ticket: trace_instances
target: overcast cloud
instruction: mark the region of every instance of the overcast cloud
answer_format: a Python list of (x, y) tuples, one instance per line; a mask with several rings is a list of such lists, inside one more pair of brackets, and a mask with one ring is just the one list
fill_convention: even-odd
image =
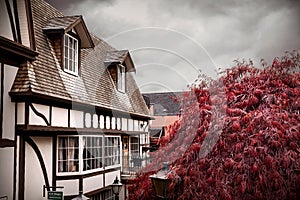
[(220, 67), (224, 68), (232, 66), (235, 59), (252, 59), (256, 65), (260, 65), (259, 60), (264, 57), (270, 63), (272, 58), (283, 55), (286, 50), (300, 49), (300, 0), (224, 0), (206, 1), (190, 0), (186, 1), (178, 0), (114, 0), (110, 1), (88, 0), (72, 0), (68, 1), (54, 0), (46, 0), (67, 15), (83, 15), (85, 21), (89, 30), (118, 49), (129, 49), (137, 69), (136, 80), (143, 92), (166, 91), (178, 91), (186, 89), (186, 85), (191, 83), (198, 77), (199, 71), (216, 78), (216, 69)]

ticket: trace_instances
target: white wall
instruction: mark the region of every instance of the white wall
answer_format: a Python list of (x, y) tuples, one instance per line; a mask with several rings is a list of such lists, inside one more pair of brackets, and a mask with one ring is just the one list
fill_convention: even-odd
[(119, 118), (115, 119), (117, 120), (117, 125), (116, 129), (119, 130), (121, 129), (121, 119)]
[(76, 180), (61, 180), (57, 181), (57, 186), (61, 186), (65, 187), (63, 189), (64, 196), (70, 195), (79, 194), (79, 181), (78, 179)]
[(94, 176), (86, 178), (83, 179), (83, 193), (87, 193), (98, 189), (102, 187), (103, 187), (103, 175), (97, 175), (99, 176)]
[[(40, 163), (34, 151), (30, 145), (26, 143), (25, 148), (26, 149), (25, 154), (25, 199), (33, 199), (31, 200), (39, 199), (43, 199), (42, 194), (43, 196), (43, 185), (45, 185), (45, 183), (43, 173), (41, 168)], [(52, 183), (52, 138), (46, 137), (35, 137), (31, 139), (33, 139), (37, 145), (43, 157), (48, 175), (48, 179), (50, 184)]]
[(3, 138), (14, 140), (14, 136), (15, 118), (15, 103), (12, 103), (10, 98), (8, 94), (11, 88), (15, 78), (18, 68), (5, 65), (4, 70), (4, 92), (3, 119)]
[(134, 131), (140, 131), (139, 121), (138, 120), (134, 120)]
[(110, 116), (106, 116), (106, 129), (110, 129), (111, 128), (110, 125)]
[(102, 115), (100, 115), (99, 120), (99, 127), (102, 129), (104, 129), (105, 125), (104, 124), (104, 116)]
[[(29, 112), (29, 124), (32, 125), (40, 125), (45, 126), (47, 125), (45, 121), (40, 117), (34, 113), (32, 109), (30, 107)], [(37, 111), (43, 115), (44, 115), (48, 122), (50, 122), (49, 117), (50, 116), (49, 113), (49, 106), (46, 106), (38, 104), (32, 104)]]
[(128, 129), (128, 119), (126, 118), (122, 118), (121, 121), (121, 125), (122, 131), (127, 131)]
[(91, 128), (92, 125), (91, 122), (92, 117), (90, 113), (85, 113), (85, 125), (87, 128)]
[(97, 114), (93, 114), (93, 128), (98, 128), (99, 124), (98, 114), (97, 116)]
[(52, 126), (64, 127), (68, 127), (68, 111), (69, 110), (60, 108), (54, 107), (52, 109)]
[(81, 111), (71, 110), (70, 113), (70, 127), (79, 128), (83, 128), (83, 112)]
[(17, 103), (17, 123), (18, 125), (25, 124), (25, 103)]
[(13, 178), (14, 162), (14, 158), (13, 160), (14, 154), (13, 147), (9, 147), (11, 148), (0, 148), (0, 197), (3, 196), (8, 196), (8, 199), (13, 199)]
[(120, 173), (121, 173), (119, 169), (118, 171), (115, 171), (108, 173), (105, 174), (105, 186), (107, 186), (111, 185), (114, 181), (116, 177), (117, 176), (119, 180), (121, 180)]
[(116, 118), (114, 117), (112, 117), (112, 125), (111, 129), (115, 130), (116, 128)]

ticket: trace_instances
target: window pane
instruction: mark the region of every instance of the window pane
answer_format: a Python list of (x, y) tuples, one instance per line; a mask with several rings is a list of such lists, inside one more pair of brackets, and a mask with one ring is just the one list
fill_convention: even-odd
[(65, 38), (64, 57), (65, 57), (64, 62), (65, 67), (64, 68), (68, 71), (69, 71), (73, 73), (77, 73), (78, 71), (78, 54), (77, 56), (78, 48), (78, 41), (74, 38), (70, 36), (66, 35), (65, 34)]
[(125, 80), (126, 82), (125, 77), (126, 79), (125, 72), (125, 67), (123, 65), (119, 65), (118, 68), (118, 75), (117, 80), (118, 78), (117, 82), (118, 86), (118, 90), (122, 92), (125, 92), (125, 83), (126, 85)]
[(58, 171), (61, 172), (78, 172), (79, 170), (79, 146), (78, 137), (59, 137), (58, 142)]
[(72, 60), (73, 60), (73, 53), (71, 48), (69, 48), (69, 59)]
[(69, 53), (68, 52), (68, 48), (65, 46), (64, 50), (65, 54), (65, 58), (68, 58)]
[(118, 137), (106, 137), (105, 140), (105, 162), (106, 166), (108, 166), (120, 164), (120, 138)]
[(130, 151), (132, 156), (134, 157), (138, 157), (139, 155), (139, 148), (138, 137), (130, 137)]
[(72, 38), (70, 37), (68, 37), (68, 47), (70, 48), (72, 45)]
[(64, 38), (65, 46), (69, 45), (68, 44), (68, 38), (65, 34)]
[(86, 137), (83, 137), (84, 144), (83, 157), (83, 161), (84, 171), (93, 169), (102, 168), (102, 137), (88, 136), (84, 136)]

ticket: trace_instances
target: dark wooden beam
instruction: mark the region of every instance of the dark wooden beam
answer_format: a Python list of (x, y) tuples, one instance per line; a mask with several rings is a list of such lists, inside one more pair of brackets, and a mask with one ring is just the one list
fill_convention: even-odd
[(121, 167), (114, 167), (116, 168), (111, 168), (106, 170), (102, 170), (95, 172), (85, 174), (71, 175), (60, 175), (56, 176), (56, 180), (69, 180), (82, 179), (96, 176), (101, 175), (105, 175), (103, 174), (108, 173), (121, 170)]
[(17, 38), (17, 42), (21, 44), (22, 44), (21, 35), (20, 27), (19, 18), (18, 10), (17, 5), (17, 0), (13, 0), (13, 8), (14, 12), (15, 26), (16, 31), (17, 35), (16, 34)]
[(10, 40), (2, 36), (0, 36), (0, 62), (14, 66), (18, 66), (21, 64), (26, 62), (27, 61), (34, 61), (38, 53), (34, 51), (27, 47)]
[(24, 189), (25, 181), (25, 142), (23, 137), (20, 137), (19, 144), (19, 183), (18, 190), (19, 188), (18, 195), (18, 199), (20, 200), (24, 200), (24, 196), (25, 188)]
[(66, 135), (93, 135), (97, 134), (101, 135), (105, 134), (116, 135), (137, 135), (145, 132), (133, 131), (125, 131), (117, 130), (105, 129), (85, 128), (77, 128), (57, 127), (44, 126), (36, 125), (17, 125), (17, 127), (16, 134), (20, 135), (43, 136), (48, 136), (46, 137), (52, 136), (65, 134)]
[(33, 22), (32, 13), (31, 5), (30, 0), (25, 0), (26, 12), (27, 16), (28, 30), (29, 37), (30, 43), (30, 48), (35, 51), (36, 49), (36, 44), (34, 34)]
[(14, 140), (4, 139), (0, 139), (0, 148), (11, 147), (15, 147), (16, 146), (16, 142)]
[(57, 166), (56, 168), (57, 156), (57, 137), (55, 136), (53, 136), (52, 141), (53, 146), (52, 153), (53, 160), (52, 167), (52, 186), (54, 186), (55, 188), (56, 184), (56, 174)]
[(50, 186), (49, 182), (48, 175), (45, 162), (44, 161), (42, 154), (39, 149), (35, 142), (29, 137), (25, 136), (24, 138), (26, 142), (26, 143), (30, 145), (34, 151), (39, 161), (40, 165), (41, 168), (43, 173), (45, 185), (49, 188)]
[(77, 110), (86, 112), (90, 112), (95, 111), (97, 115), (98, 114), (104, 115), (113, 116), (117, 118), (125, 117), (137, 120), (145, 120), (155, 119), (150, 116), (137, 114), (133, 113), (129, 113), (124, 111), (120, 111), (114, 110), (107, 108), (85, 103), (74, 102), (70, 100), (67, 100), (53, 97), (46, 95), (31, 92), (27, 92), (25, 93), (9, 93), (11, 98), (12, 102), (28, 102), (46, 105), (50, 106), (63, 108)]

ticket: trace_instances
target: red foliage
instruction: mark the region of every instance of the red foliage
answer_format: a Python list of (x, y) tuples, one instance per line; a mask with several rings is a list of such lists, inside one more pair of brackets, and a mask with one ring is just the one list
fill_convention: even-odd
[(132, 195), (133, 199), (154, 199), (154, 194), (149, 176), (160, 169), (164, 161), (170, 161), (170, 170), (169, 177), (171, 181), (169, 189), (169, 199), (300, 199), (300, 118), (299, 114), (300, 104), (300, 57), (298, 51), (285, 55), (281, 59), (275, 58), (271, 66), (260, 69), (246, 63), (239, 63), (220, 78), (207, 84), (192, 87), (191, 92), (184, 95), (183, 113), (179, 121), (169, 127), (166, 136), (161, 141), (161, 148), (152, 154), (153, 161), (150, 165), (143, 169), (129, 190)]

